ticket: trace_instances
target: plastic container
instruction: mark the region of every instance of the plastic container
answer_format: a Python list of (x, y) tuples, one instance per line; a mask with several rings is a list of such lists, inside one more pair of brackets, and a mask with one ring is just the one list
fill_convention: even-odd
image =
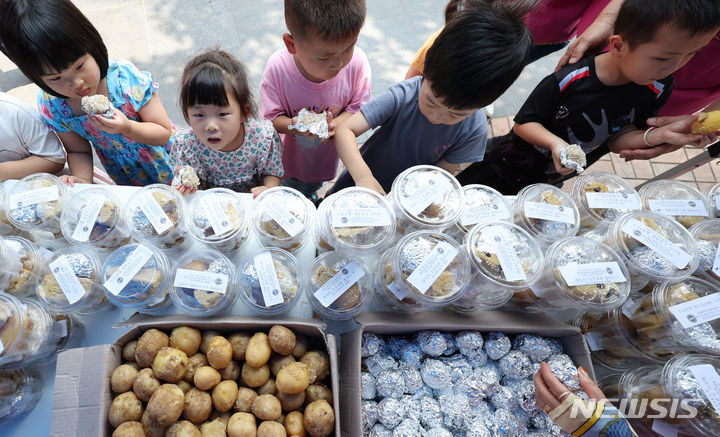
[(21, 369), (15, 370), (6, 370), (0, 371), (0, 425), (17, 416), (32, 410), (43, 395), (43, 382), (39, 375), (32, 371)]
[(284, 313), (292, 309), (297, 302), (301, 292), (300, 288), (303, 281), (301, 274), (301, 270), (298, 260), (290, 253), (280, 248), (264, 248), (249, 257), (238, 271), (236, 282), (241, 299), (245, 302), (254, 313), (265, 315), (275, 315)]
[(447, 171), (431, 165), (418, 165), (410, 168), (399, 174), (393, 182), (389, 196), (398, 221), (397, 231), (403, 235), (419, 230), (429, 230), (440, 231), (451, 226), (459, 219), (465, 203), (463, 190), (458, 181)]
[(231, 261), (221, 253), (213, 250), (201, 250), (188, 253), (179, 259), (171, 274), (172, 281), (171, 298), (177, 308), (185, 313), (195, 316), (210, 316), (218, 313), (230, 307), (234, 302), (237, 296), (234, 284), (235, 268)]
[(8, 201), (8, 196), (5, 189), (4, 185), (0, 182), (0, 236), (5, 236), (16, 235), (18, 232), (17, 228), (14, 227), (9, 220), (6, 212), (6, 208)]
[(595, 228), (584, 232), (579, 235), (599, 242), (603, 242), (605, 239), (607, 231), (607, 227), (601, 227), (599, 228)]
[(643, 186), (638, 192), (644, 208), (673, 218), (688, 229), (693, 225), (707, 219), (712, 211), (711, 206), (704, 194), (694, 187), (684, 182), (673, 180), (661, 180), (650, 182)]
[(131, 234), (137, 241), (154, 245), (164, 249), (179, 248), (186, 240), (184, 235), (185, 229), (184, 223), (185, 217), (185, 201), (179, 192), (169, 186), (161, 184), (151, 184), (137, 191), (130, 197), (125, 208), (126, 220), (130, 227)]
[(579, 210), (582, 228), (595, 228), (599, 226), (603, 227), (625, 213), (642, 208), (638, 194), (634, 187), (622, 178), (614, 174), (603, 172), (582, 173), (573, 186), (572, 197)]
[(153, 246), (140, 244), (128, 244), (112, 252), (104, 262), (101, 275), (104, 292), (108, 299), (118, 307), (131, 308), (147, 313), (155, 312), (170, 303), (169, 295), (170, 281), (170, 265), (165, 255)]
[(3, 261), (0, 265), (0, 284), (0, 288), (7, 292), (16, 296), (26, 295), (31, 289), (31, 285), (34, 285), (39, 271), (44, 260), (40, 256), (37, 246), (25, 238), (13, 236), (14, 237), (6, 237), (0, 241), (0, 257)]
[(580, 225), (580, 218), (577, 206), (569, 195), (558, 188), (548, 184), (532, 184), (524, 188), (519, 192), (513, 206), (514, 222), (531, 234), (543, 246), (547, 247), (559, 239), (576, 235)]
[(706, 194), (706, 198), (710, 204), (711, 209), (710, 211), (711, 217), (716, 218), (720, 218), (720, 182), (710, 188)]
[(695, 275), (706, 279), (720, 287), (720, 262), (718, 262), (718, 271), (714, 270), (716, 254), (720, 245), (720, 219), (713, 219), (703, 221), (692, 226), (689, 231), (695, 238), (698, 249), (699, 263), (697, 270), (695, 271)]
[(539, 245), (527, 232), (518, 226), (505, 221), (489, 221), (476, 225), (465, 237), (463, 248), (471, 262), (472, 274), (469, 285), (459, 299), (450, 304), (450, 309), (462, 313), (466, 313), (497, 308), (503, 305), (517, 292), (528, 289), (539, 278), (543, 264), (543, 255)]
[(310, 268), (310, 273), (307, 278), (307, 295), (313, 307), (323, 318), (335, 320), (347, 320), (360, 313), (366, 306), (370, 300), (373, 283), (371, 270), (362, 260), (330, 250), (315, 259)]
[(262, 245), (268, 247), (278, 247), (290, 251), (294, 251), (298, 249), (310, 239), (315, 211), (314, 205), (297, 190), (287, 187), (280, 186), (271, 188), (264, 191), (254, 199), (252, 210), (252, 227)]
[(473, 226), (481, 222), (498, 220), (503, 221), (512, 222), (513, 220), (511, 205), (500, 192), (488, 186), (476, 184), (463, 186), (464, 198), (465, 198), (464, 207), (459, 218), (456, 223), (457, 228), (464, 234), (470, 231)]
[(6, 210), (9, 221), (17, 228), (25, 231), (44, 231), (52, 234), (52, 238), (57, 238), (61, 236), (60, 216), (66, 197), (66, 187), (56, 176), (46, 173), (37, 173), (26, 176), (11, 187), (8, 193), (8, 200)]
[(693, 237), (683, 226), (674, 220), (658, 213), (647, 211), (634, 211), (623, 215), (609, 226), (604, 242), (619, 255), (628, 269), (631, 279), (631, 288), (633, 292), (642, 289), (649, 282), (655, 283), (671, 280), (681, 280), (691, 275), (696, 269), (699, 263), (697, 246)]
[(470, 260), (460, 244), (446, 235), (429, 231), (416, 231), (405, 236), (395, 245), (383, 253), (375, 265), (375, 289), (380, 300), (391, 308), (403, 311), (416, 311), (444, 306), (461, 297), (471, 281)]
[(79, 195), (69, 196), (64, 203), (61, 218), (62, 233), (71, 244), (84, 246), (101, 250), (112, 250), (129, 242), (129, 230), (121, 210), (121, 205), (116, 195), (109, 191), (101, 188), (91, 188), (84, 191)]
[(315, 223), (315, 234), (319, 249), (324, 250), (334, 250), (355, 255), (364, 255), (377, 253), (385, 249), (394, 239), (396, 227), (396, 220), (394, 212), (390, 205), (384, 197), (376, 192), (362, 187), (349, 187), (327, 197), (320, 205), (317, 212), (317, 219)]
[(206, 191), (198, 192), (193, 198), (189, 206), (189, 210), (191, 219), (187, 220), (187, 226), (190, 233), (206, 247), (226, 253), (230, 253), (240, 248), (247, 239), (249, 228), (249, 209), (241, 197), (237, 196), (235, 192), (224, 188), (213, 188)]

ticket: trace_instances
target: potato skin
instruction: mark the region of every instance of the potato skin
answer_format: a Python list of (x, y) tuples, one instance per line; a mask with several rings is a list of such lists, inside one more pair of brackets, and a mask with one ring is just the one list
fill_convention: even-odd
[(155, 378), (152, 369), (146, 368), (139, 371), (134, 380), (133, 385), (133, 391), (142, 402), (148, 402), (152, 395), (161, 385), (159, 380)]
[(276, 386), (278, 391), (283, 393), (292, 394), (303, 392), (309, 385), (309, 381), (308, 366), (301, 362), (294, 362), (283, 367), (278, 373), (276, 379)]
[(323, 400), (318, 400), (307, 405), (304, 414), (303, 423), (306, 430), (312, 437), (325, 437), (333, 433), (335, 417), (333, 409), (327, 401)]
[(258, 428), (257, 433), (258, 436), (269, 437), (287, 437), (286, 431), (284, 426), (278, 422), (272, 421), (263, 421)]
[(273, 395), (266, 394), (264, 395), (260, 395), (253, 401), (252, 412), (259, 420), (273, 421), (279, 418), (282, 412), (281, 402)]
[(220, 371), (221, 379), (224, 380), (238, 380), (240, 376), (241, 368), (240, 364), (236, 361), (232, 360), (226, 367)]
[(300, 359), (307, 351), (309, 347), (309, 342), (306, 337), (301, 336), (297, 336), (295, 346), (293, 349), (292, 355), (297, 359)]
[(238, 390), (238, 394), (237, 399), (234, 405), (235, 411), (242, 412), (251, 412), (252, 404), (258, 395), (254, 390), (244, 387), (240, 387)]
[(114, 429), (124, 422), (133, 421), (138, 421), (142, 418), (143, 412), (143, 407), (141, 402), (133, 392), (126, 392), (117, 396), (112, 402), (109, 410), (108, 417), (110, 424)]
[(292, 412), (288, 413), (285, 419), (284, 424), (286, 431), (289, 436), (306, 437), (306, 433), (303, 422), (303, 414), (297, 410)]
[[(316, 376), (315, 380), (310, 382), (319, 382), (325, 379), (330, 374), (330, 366), (328, 354), (326, 352), (314, 350), (306, 353), (300, 358), (300, 362), (306, 364), (309, 368), (313, 369)], [(309, 374), (313, 374), (311, 370)]]
[(195, 371), (194, 378), (194, 383), (196, 387), (202, 390), (208, 390), (212, 388), (216, 385), (221, 381), (221, 377), (218, 371), (213, 368), (209, 366), (202, 366)]
[(117, 393), (124, 393), (132, 390), (134, 380), (138, 373), (138, 370), (130, 364), (123, 364), (115, 369), (112, 373), (111, 378), (111, 386), (113, 391)]
[(276, 396), (279, 400), (281, 402), (282, 410), (286, 412), (291, 412), (300, 409), (304, 405), (305, 401), (306, 395), (305, 391), (294, 394), (290, 394), (278, 392)]
[(141, 423), (137, 421), (131, 421), (127, 422), (124, 422), (117, 427), (112, 433), (112, 437), (145, 437), (145, 433), (143, 427)]
[(248, 343), (247, 349), (245, 355), (245, 359), (247, 364), (255, 368), (262, 367), (269, 360), (272, 350), (267, 335), (261, 331), (252, 336)]
[(214, 337), (222, 335), (219, 332), (211, 330), (207, 330), (202, 332), (202, 337), (200, 347), (200, 352), (204, 354), (206, 354), (209, 346), (210, 340)]
[(243, 332), (239, 332), (231, 335), (228, 338), (231, 344), (233, 352), (233, 359), (239, 361), (244, 361), (247, 347), (251, 336), (249, 333)]
[(257, 368), (253, 367), (246, 362), (242, 367), (241, 376), (243, 381), (248, 387), (255, 388), (259, 387), (266, 383), (269, 379), (270, 375), (269, 365), (265, 364)]
[(150, 418), (146, 410), (142, 417), (141, 422), (144, 432), (147, 437), (164, 437), (165, 431), (167, 427), (161, 425), (154, 420)]
[(168, 427), (178, 420), (183, 411), (185, 395), (180, 388), (173, 384), (164, 384), (157, 389), (150, 399), (147, 404), (146, 410), (149, 418), (164, 427)]
[(226, 429), (227, 425), (223, 420), (219, 419), (215, 419), (214, 421), (208, 422), (203, 423), (200, 427), (201, 433), (203, 437), (226, 437)]
[(138, 340), (135, 351), (135, 360), (142, 368), (151, 367), (154, 359), (161, 348), (169, 346), (169, 338), (165, 333), (153, 328), (145, 332)]
[(238, 412), (231, 416), (227, 426), (227, 431), (228, 437), (256, 437), (257, 434), (256, 429), (256, 422), (255, 417), (251, 414), (243, 412)]
[(122, 356), (123, 360), (130, 362), (135, 362), (135, 355), (136, 347), (138, 342), (137, 340), (133, 340), (126, 343), (123, 347), (122, 352)]
[(204, 354), (200, 353), (196, 353), (188, 358), (188, 364), (185, 372), (182, 379), (190, 383), (194, 383), (194, 375), (197, 368), (208, 365), (207, 359)]
[(185, 395), (182, 417), (196, 425), (206, 421), (212, 412), (213, 403), (210, 394), (196, 388), (191, 388)]
[(275, 381), (273, 378), (269, 378), (266, 382), (266, 383), (259, 387), (257, 389), (258, 394), (270, 394), (275, 395), (277, 390), (276, 391), (276, 386)]
[(173, 329), (169, 337), (169, 346), (176, 348), (184, 352), (188, 356), (194, 355), (199, 349), (202, 338), (201, 332), (198, 329), (187, 326), (181, 326)]
[(236, 401), (238, 393), (238, 387), (236, 381), (226, 380), (221, 382), (214, 387), (212, 394), (213, 407), (220, 412), (226, 412), (230, 410)]
[(199, 429), (195, 425), (188, 421), (179, 421), (174, 424), (166, 430), (165, 437), (202, 437)]
[(306, 390), (306, 402), (309, 403), (322, 399), (327, 401), (328, 403), (332, 403), (332, 394), (331, 390), (324, 385), (320, 384), (311, 384)]
[(281, 355), (290, 355), (295, 347), (296, 337), (293, 331), (281, 325), (274, 325), (270, 330), (268, 334), (268, 340), (273, 351)]
[(272, 374), (276, 376), (280, 369), (286, 365), (297, 361), (295, 359), (292, 355), (287, 355), (285, 356), (275, 356), (270, 359), (270, 366)]
[(232, 346), (228, 340), (221, 336), (217, 336), (210, 339), (206, 355), (209, 365), (216, 369), (223, 369), (228, 366), (232, 359)]
[(152, 365), (153, 371), (156, 378), (172, 383), (176, 383), (181, 380), (187, 368), (189, 359), (185, 352), (179, 349), (172, 347), (163, 347), (156, 355)]

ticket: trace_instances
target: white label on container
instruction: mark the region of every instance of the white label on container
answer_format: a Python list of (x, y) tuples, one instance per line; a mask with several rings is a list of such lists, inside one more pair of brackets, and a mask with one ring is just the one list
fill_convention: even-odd
[(640, 306), (642, 304), (639, 302), (635, 302), (630, 298), (628, 298), (624, 304), (623, 303), (622, 310), (623, 314), (628, 318), (632, 318), (635, 313)]
[(506, 205), (500, 202), (491, 202), (493, 203), (468, 207), (464, 209), (460, 218), (460, 222), (463, 226), (468, 227), (487, 220), (506, 220), (510, 218), (510, 213)]
[(161, 234), (167, 231), (174, 225), (165, 212), (152, 195), (148, 191), (139, 197), (138, 206), (151, 223), (157, 234)]
[(593, 284), (618, 283), (627, 281), (618, 264), (614, 262), (601, 262), (582, 264), (571, 264), (557, 267), (569, 287)]
[(369, 207), (365, 208), (340, 208), (331, 210), (332, 226), (336, 228), (347, 227), (385, 226), (389, 226), (391, 222), (389, 214), (384, 208), (378, 207)]
[(227, 289), (228, 280), (228, 276), (224, 274), (210, 272), (185, 269), (177, 269), (174, 282), (174, 286), (176, 287), (200, 290), (225, 294)]
[(629, 220), (622, 226), (622, 231), (651, 249), (668, 260), (679, 269), (685, 268), (692, 260), (692, 256), (677, 246), (660, 234), (637, 220)]
[(304, 225), (298, 218), (293, 215), (284, 207), (274, 202), (270, 201), (265, 204), (266, 211), (274, 221), (275, 221), (292, 237), (294, 237), (303, 231)]
[(715, 293), (668, 307), (672, 313), (685, 329), (720, 318), (720, 293)]
[(10, 209), (14, 209), (37, 204), (47, 202), (55, 201), (59, 199), (59, 191), (57, 185), (37, 189), (29, 190), (11, 196), (10, 203)]
[(555, 205), (539, 202), (526, 201), (524, 204), (524, 212), (526, 217), (566, 223), (571, 224), (575, 224), (575, 217), (573, 208), (560, 205)]
[(62, 291), (71, 305), (79, 301), (85, 295), (86, 291), (78, 279), (68, 259), (64, 255), (59, 257), (49, 264), (50, 269)]
[(636, 193), (621, 193), (617, 192), (611, 193), (586, 192), (586, 197), (589, 207), (593, 209), (598, 208), (616, 209), (625, 210), (636, 210), (641, 209), (639, 197)]
[(423, 294), (424, 294), (458, 254), (458, 250), (447, 242), (441, 240), (423, 260), (417, 268), (411, 273), (406, 280)]
[(678, 429), (673, 425), (663, 421), (655, 419), (652, 424), (652, 431), (664, 437), (676, 437), (679, 433)]
[(232, 225), (223, 207), (219, 202), (215, 201), (208, 197), (202, 199), (201, 204), (215, 235), (219, 236), (232, 230)]
[(153, 256), (153, 252), (147, 247), (139, 244), (126, 258), (124, 262), (120, 266), (103, 285), (108, 291), (117, 296), (124, 288), (135, 276), (149, 260)]
[(405, 292), (397, 282), (398, 281), (394, 281), (387, 285), (388, 290), (400, 301), (401, 301), (407, 296)]
[(703, 365), (688, 366), (689, 369), (695, 377), (703, 392), (712, 405), (715, 411), (720, 411), (720, 376), (714, 367), (709, 364), (701, 364)]
[(596, 351), (603, 350), (602, 341), (602, 334), (598, 332), (591, 331), (584, 334), (588, 346), (591, 351)]
[(703, 201), (699, 199), (687, 199), (683, 200), (673, 199), (649, 199), (648, 202), (650, 210), (655, 211), (668, 216), (708, 216), (708, 212)]
[(328, 307), (347, 291), (352, 285), (356, 283), (365, 275), (365, 271), (355, 262), (351, 261), (340, 269), (332, 278), (315, 291), (314, 295), (324, 307)]
[(80, 216), (71, 238), (77, 241), (83, 242), (87, 242), (91, 232), (96, 222), (105, 200), (99, 196), (93, 196), (85, 206), (81, 209)]
[(436, 176), (438, 177), (433, 177), (424, 184), (418, 187), (403, 203), (410, 214), (417, 216), (429, 206), (437, 201), (447, 192), (453, 189), (449, 181), (442, 176)]
[(284, 301), (271, 253), (267, 251), (264, 251), (253, 256), (253, 262), (261, 289), (265, 306), (269, 307), (283, 303)]
[(518, 256), (512, 244), (512, 238), (506, 229), (500, 226), (487, 226), (482, 232), (486, 239), (494, 249), (506, 280), (511, 281), (522, 281), (528, 279), (521, 261)]
[(716, 252), (713, 265), (712, 270), (716, 275), (720, 275), (720, 245), (719, 245), (716, 251)]

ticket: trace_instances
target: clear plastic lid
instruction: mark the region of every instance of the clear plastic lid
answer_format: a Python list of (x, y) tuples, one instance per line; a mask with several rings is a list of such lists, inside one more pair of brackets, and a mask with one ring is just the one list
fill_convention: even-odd
[(15, 370), (4, 370), (0, 371), (0, 425), (14, 417), (31, 410), (35, 406), (42, 396), (43, 392), (43, 380), (36, 374), (26, 369), (19, 369)]
[(252, 214), (252, 226), (262, 245), (282, 248), (286, 250), (296, 250), (305, 242), (312, 227), (315, 210), (313, 204), (306, 199), (299, 191), (288, 187), (281, 186), (271, 188), (264, 191), (254, 199)]
[(710, 213), (712, 217), (716, 218), (720, 218), (720, 182), (711, 187), (706, 194), (706, 198), (710, 204), (711, 209)]
[(165, 301), (168, 296), (169, 282), (169, 262), (163, 253), (151, 245), (129, 244), (116, 250), (109, 255), (102, 268), (102, 285), (108, 299), (115, 304), (122, 307), (139, 308), (146, 308), (158, 305)]
[(583, 227), (595, 227), (604, 222), (610, 222), (627, 212), (641, 208), (638, 194), (634, 187), (622, 178), (614, 174), (603, 172), (594, 172), (581, 174), (572, 189), (572, 197), (576, 204), (580, 213)]
[(720, 261), (715, 266), (717, 252), (720, 245), (720, 219), (711, 219), (703, 221), (692, 226), (688, 231), (695, 237), (698, 250), (699, 264), (695, 274), (720, 285)]
[(248, 305), (253, 312), (260, 314), (279, 314), (289, 311), (297, 302), (300, 292), (299, 288), (302, 283), (301, 272), (299, 262), (291, 253), (279, 248), (264, 248), (250, 256), (238, 271), (236, 283), (242, 300)]
[[(454, 223), (460, 216), (465, 202), (462, 188), (457, 180), (447, 171), (431, 165), (417, 165), (406, 170), (396, 177), (391, 188), (390, 197), (399, 220), (406, 220), (411, 228), (424, 229), (443, 229)], [(405, 228), (398, 231), (404, 232)]]
[(35, 282), (39, 270), (43, 261), (39, 254), (37, 246), (25, 238), (19, 237), (5, 237), (0, 244), (0, 259), (4, 260), (0, 268), (0, 288), (14, 295), (24, 295), (28, 293)]
[(489, 287), (487, 280), (476, 272), (471, 275), (470, 283), (459, 298), (449, 305), (450, 310), (463, 314), (467, 314), (482, 311), (498, 309), (507, 303), (512, 298), (513, 293), (510, 289), (501, 286)]
[(372, 291), (372, 278), (371, 271), (365, 262), (360, 259), (333, 251), (322, 254), (315, 259), (310, 268), (310, 274), (307, 279), (307, 295), (313, 307), (322, 317), (335, 320), (344, 320), (349, 319), (361, 312), (369, 302)]
[(91, 188), (83, 191), (81, 195), (69, 196), (65, 201), (61, 218), (61, 226), (64, 237), (72, 244), (87, 246), (100, 249), (112, 249), (129, 241), (129, 233), (122, 214), (118, 198), (111, 191), (100, 188)]
[(673, 180), (660, 180), (650, 182), (640, 188), (639, 193), (644, 209), (654, 211), (673, 218), (687, 228), (708, 218), (712, 211), (711, 206), (704, 194), (694, 187), (684, 182)]
[(193, 198), (189, 206), (191, 220), (187, 220), (188, 231), (197, 239), (208, 247), (217, 250), (226, 252), (240, 248), (247, 238), (249, 222), (249, 209), (241, 197), (234, 192), (224, 188), (214, 188), (199, 192)]
[(720, 410), (718, 410), (718, 396), (717, 389), (720, 382), (720, 357), (694, 354), (685, 354), (673, 358), (665, 364), (660, 380), (663, 384), (664, 390), (668, 397), (675, 399), (689, 399), (689, 404), (697, 409), (697, 413), (695, 417), (687, 419), (688, 433), (700, 436), (706, 436), (717, 435), (720, 424)]
[(197, 316), (209, 316), (224, 310), (232, 305), (236, 297), (236, 290), (234, 286), (235, 268), (231, 261), (221, 253), (213, 250), (201, 250), (188, 253), (179, 259), (171, 274), (172, 281), (171, 298), (175, 305), (185, 313)]
[(363, 254), (376, 253), (389, 245), (394, 237), (396, 228), (396, 220), (394, 212), (390, 205), (384, 197), (375, 191), (360, 187), (348, 187), (326, 198), (319, 206), (316, 226), (318, 237), (324, 240), (318, 243), (323, 247), (323, 241), (329, 247), (339, 251), (355, 254)]
[(0, 182), (0, 235), (12, 235), (16, 233), (17, 229), (13, 226), (11, 224), (8, 218), (6, 210), (8, 199), (6, 190), (3, 184)]
[(464, 207), (460, 216), (457, 222), (458, 227), (464, 232), (468, 232), (473, 226), (481, 222), (492, 220), (513, 221), (511, 206), (500, 192), (488, 186), (476, 184), (463, 186), (463, 190), (465, 199)]
[(96, 287), (99, 282), (100, 264), (97, 256), (86, 249), (75, 246), (70, 246), (53, 253), (46, 265), (44, 262), (37, 281), (36, 295), (51, 310), (62, 312), (80, 312), (89, 310), (104, 301), (104, 294)]
[(513, 206), (515, 222), (537, 239), (541, 244), (550, 245), (558, 239), (576, 235), (579, 229), (580, 221), (578, 209), (569, 195), (558, 188), (548, 184), (532, 184), (522, 189), (518, 194)]
[(8, 218), (13, 225), (20, 229), (28, 231), (37, 229), (47, 231), (57, 235), (60, 233), (60, 218), (66, 196), (66, 187), (56, 176), (46, 173), (36, 173), (25, 177), (12, 186), (8, 192), (7, 207)]
[(25, 330), (27, 314), (27, 310), (23, 307), (18, 299), (6, 293), (0, 292), (0, 366), (4, 366), (22, 360), (22, 354), (16, 350), (15, 345), (23, 340), (27, 334)]
[(135, 192), (129, 199), (126, 206), (127, 222), (130, 227), (131, 235), (139, 241), (155, 244), (161, 244), (169, 248), (184, 241), (182, 234), (185, 210), (185, 203), (181, 194), (176, 190), (166, 185), (160, 184), (151, 184)]

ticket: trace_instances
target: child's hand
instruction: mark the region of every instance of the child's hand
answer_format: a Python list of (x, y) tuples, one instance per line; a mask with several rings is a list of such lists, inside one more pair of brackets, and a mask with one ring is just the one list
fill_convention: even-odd
[(367, 188), (375, 191), (383, 195), (386, 194), (383, 188), (376, 178), (370, 176), (356, 181), (356, 186)]
[(92, 182), (89, 182), (82, 179), (76, 176), (68, 175), (62, 175), (58, 178), (67, 185), (71, 186), (72, 188), (77, 183), (81, 183), (92, 184)]
[(264, 185), (259, 185), (261, 186), (257, 186), (250, 189), (250, 191), (253, 195), (254, 199), (256, 197), (264, 191), (270, 188)]
[[(301, 135), (310, 138), (316, 137), (316, 135), (308, 131), (302, 132), (295, 129), (287, 129), (295, 135)], [(298, 121), (298, 117), (296, 116), (291, 118), (291, 125), (296, 125)]]
[(116, 108), (113, 108), (114, 112), (112, 118), (109, 119), (99, 115), (88, 115), (88, 118), (95, 127), (104, 132), (111, 134), (124, 134), (130, 129), (130, 120), (120, 111)]
[(192, 188), (181, 185), (177, 185), (173, 187), (183, 195), (188, 195), (193, 193), (197, 191), (197, 188)]
[(566, 147), (568, 147), (568, 143), (556, 143), (551, 147), (552, 157), (556, 172), (561, 175), (568, 175), (574, 172), (575, 170), (566, 167), (562, 165), (560, 155), (560, 151)]
[(331, 111), (327, 111), (328, 134), (328, 138), (320, 140), (324, 143), (326, 143), (332, 140), (335, 134), (335, 125), (333, 121), (333, 116)]

